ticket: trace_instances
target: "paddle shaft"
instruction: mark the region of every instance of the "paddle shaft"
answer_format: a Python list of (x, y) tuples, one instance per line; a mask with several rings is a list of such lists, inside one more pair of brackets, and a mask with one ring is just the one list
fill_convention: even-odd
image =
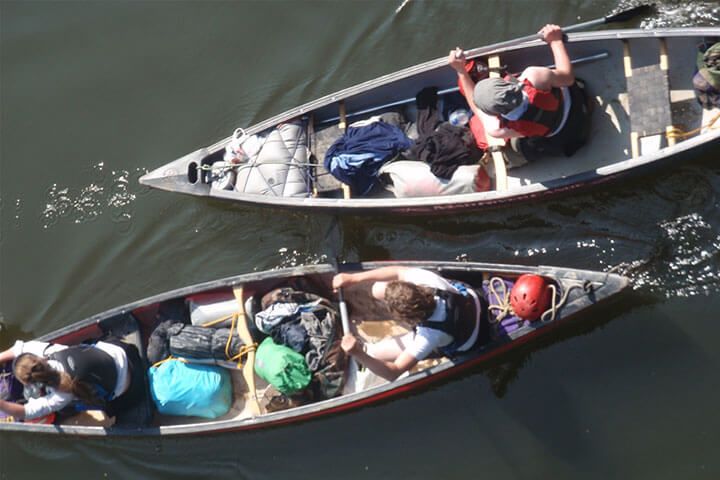
[(344, 299), (343, 288), (338, 288), (338, 300), (341, 319), (343, 331), (343, 334), (350, 334), (350, 328), (349, 317), (346, 303)]

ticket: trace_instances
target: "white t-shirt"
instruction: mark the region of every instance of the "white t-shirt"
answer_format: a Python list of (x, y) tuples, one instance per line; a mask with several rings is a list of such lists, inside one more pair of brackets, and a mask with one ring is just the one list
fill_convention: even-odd
[[(25, 406), (25, 417), (30, 419), (41, 417), (60, 410), (71, 403), (74, 399), (74, 395), (48, 387), (46, 396), (29, 399)], [(130, 382), (127, 357), (124, 350), (116, 345), (104, 342), (97, 342), (95, 346), (112, 357), (117, 369), (117, 379), (114, 391), (114, 398), (125, 392)], [(37, 341), (24, 342), (19, 340), (12, 346), (12, 352), (15, 358), (24, 353), (30, 353), (41, 357), (45, 357), (53, 353), (65, 350), (68, 346)], [(64, 371), (62, 364), (56, 360), (48, 359), (48, 364), (57, 371)]]
[[(413, 335), (409, 342), (403, 342), (406, 346), (404, 351), (408, 353), (418, 360), (422, 360), (432, 353), (435, 349), (449, 345), (453, 340), (452, 336), (440, 330), (422, 326), (418, 326), (408, 336)], [(414, 284), (455, 293), (460, 293), (450, 282), (433, 272), (418, 268), (411, 268), (400, 271), (399, 280)], [(436, 309), (427, 320), (431, 322), (443, 322), (446, 318), (446, 301), (435, 295)]]

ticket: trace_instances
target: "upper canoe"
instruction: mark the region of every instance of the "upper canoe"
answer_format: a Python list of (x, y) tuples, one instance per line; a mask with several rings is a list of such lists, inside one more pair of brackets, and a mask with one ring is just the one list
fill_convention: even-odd
[[(557, 307), (554, 314), (533, 322), (521, 321), (514, 317), (499, 319), (482, 317), (490, 333), (475, 347), (450, 358), (441, 357), (421, 362), (411, 373), (388, 382), (366, 370), (361, 379), (354, 362), (346, 369), (344, 390), (337, 396), (277, 411), (267, 411), (253, 402), (252, 398), (262, 397), (268, 385), (259, 378), (255, 379), (256, 396), (250, 396), (250, 370), (233, 369), (231, 377), (233, 394), (232, 407), (225, 415), (212, 420), (196, 417), (162, 415), (154, 411), (150, 401), (125, 414), (123, 422), (109, 427), (72, 423), (46, 424), (0, 421), (0, 432), (17, 431), (86, 436), (131, 436), (202, 435), (261, 428), (298, 422), (355, 409), (424, 388), (428, 385), (475, 366), (480, 366), (519, 345), (547, 335), (563, 325), (581, 325), (586, 311), (615, 297), (629, 285), (628, 279), (617, 274), (574, 269), (541, 266), (535, 267), (466, 262), (401, 261), (392, 264), (429, 269), (447, 278), (464, 282), (486, 297), (492, 294), (487, 282), (497, 279), (512, 283), (520, 275), (528, 273), (540, 275), (556, 288)], [(329, 265), (313, 265), (239, 275), (175, 290), (109, 310), (43, 336), (37, 340), (68, 345), (97, 341), (107, 335), (120, 336), (138, 346), (144, 356), (149, 334), (158, 323), (158, 318), (168, 302), (188, 308), (189, 302), (211, 297), (215, 301), (248, 304), (248, 298), (258, 298), (275, 287), (303, 284), (306, 290), (332, 300), (332, 279), (337, 267)], [(397, 334), (403, 325), (388, 318), (388, 311), (371, 299), (367, 285), (355, 285), (345, 290), (351, 332), (368, 342), (390, 333)], [(346, 270), (367, 270), (391, 264), (386, 262), (368, 262), (344, 266)], [(260, 341), (256, 332), (251, 334), (253, 343)], [(144, 418), (143, 424), (133, 424), (135, 418)], [(249, 357), (245, 365), (252, 365)]]
[[(267, 187), (262, 194), (219, 188), (208, 172), (212, 165), (221, 160), (231, 137), (182, 157), (140, 177), (140, 184), (168, 191), (205, 196), (252, 205), (344, 213), (375, 213), (428, 214), (497, 206), (574, 190), (647, 169), (668, 162), (693, 157), (706, 148), (716, 147), (720, 138), (720, 129), (709, 128), (716, 111), (703, 110), (695, 99), (692, 80), (696, 67), (697, 45), (706, 39), (720, 36), (720, 27), (642, 30), (638, 29), (614, 30), (568, 34), (567, 48), (577, 77), (584, 80), (594, 102), (590, 141), (571, 157), (549, 157), (507, 170), (507, 183), (483, 192), (397, 197), (388, 190), (376, 189), (372, 195), (349, 197), (333, 187), (317, 189), (322, 182), (311, 162), (322, 164), (324, 155), (319, 145), (335, 132), (341, 134), (338, 124), (342, 115), (348, 123), (385, 112), (398, 112), (409, 124), (415, 120), (414, 97), (424, 87), (435, 86), (442, 92), (456, 89), (457, 76), (443, 57), (359, 84), (292, 109), (245, 129), (248, 135), (266, 135), (287, 122), (299, 125), (308, 150), (308, 163), (290, 165), (308, 185), (304, 191), (288, 196), (277, 193), (273, 178), (261, 178)], [(655, 107), (638, 103), (632, 112), (626, 69), (628, 64), (633, 68), (663, 66), (669, 87), (665, 90), (653, 84), (644, 86), (667, 98), (658, 103), (671, 117), (672, 126), (689, 135), (671, 136), (649, 132), (633, 132), (633, 126), (642, 125), (647, 110)], [(545, 43), (535, 40), (499, 50), (482, 46), (468, 51), (468, 57), (486, 61), (491, 56), (498, 56), (509, 72), (521, 72), (527, 65), (552, 65), (552, 53)], [(633, 136), (642, 136), (642, 150), (633, 146)], [(500, 178), (505, 165), (494, 165)]]

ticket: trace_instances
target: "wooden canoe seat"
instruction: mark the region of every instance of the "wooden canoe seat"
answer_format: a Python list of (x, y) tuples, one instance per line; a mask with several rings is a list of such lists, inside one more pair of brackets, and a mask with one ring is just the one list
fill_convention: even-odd
[(342, 183), (337, 179), (325, 168), (324, 163), (325, 153), (334, 141), (344, 133), (337, 124), (330, 125), (319, 129), (315, 129), (315, 119), (310, 115), (308, 131), (308, 136), (310, 140), (309, 148), (312, 153), (312, 157), (315, 164), (313, 168), (313, 197), (329, 197), (336, 198), (342, 195)]
[[(660, 39), (660, 53), (657, 64), (632, 69), (632, 61), (629, 42), (624, 40), (624, 66), (627, 84), (631, 132), (632, 159), (639, 157), (643, 152), (648, 153), (662, 148), (663, 137), (672, 129), (672, 121), (670, 91), (668, 76), (668, 64), (666, 47), (664, 39)], [(674, 139), (668, 137), (667, 144), (672, 146)]]

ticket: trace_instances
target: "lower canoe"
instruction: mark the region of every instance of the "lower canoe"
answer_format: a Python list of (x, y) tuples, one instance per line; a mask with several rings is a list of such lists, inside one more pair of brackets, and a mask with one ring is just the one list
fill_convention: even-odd
[[(202, 435), (262, 428), (299, 422), (332, 414), (350, 411), (423, 389), (430, 385), (471, 368), (486, 365), (508, 351), (537, 338), (552, 339), (550, 333), (563, 324), (579, 325), (588, 310), (620, 293), (630, 284), (627, 278), (611, 273), (541, 266), (534, 267), (464, 262), (403, 261), (391, 264), (424, 268), (436, 272), (446, 278), (462, 281), (481, 293), (491, 278), (512, 282), (520, 275), (528, 273), (543, 275), (555, 288), (558, 305), (553, 314), (533, 322), (523, 321), (510, 325), (507, 319), (486, 324), (491, 333), (487, 339), (469, 351), (451, 357), (443, 357), (421, 362), (411, 372), (391, 382), (386, 381), (366, 370), (359, 372), (356, 363), (350, 362), (345, 374), (345, 388), (341, 394), (332, 398), (271, 412), (255, 402), (254, 398), (262, 398), (269, 385), (252, 374), (252, 369), (230, 369), (233, 388), (233, 405), (226, 415), (212, 420), (194, 417), (161, 415), (155, 411), (150, 397), (140, 408), (151, 414), (151, 420), (142, 425), (125, 422), (108, 427), (75, 423), (41, 424), (12, 421), (0, 422), (0, 432), (17, 431), (80, 436), (145, 436)], [(133, 342), (145, 353), (150, 333), (156, 325), (161, 303), (172, 301), (186, 307), (190, 299), (203, 295), (212, 295), (215, 299), (238, 300), (238, 310), (251, 298), (257, 298), (274, 288), (301, 283), (310, 291), (332, 300), (331, 280), (337, 269), (330, 265), (313, 265), (245, 274), (174, 290), (104, 312), (43, 336), (37, 340), (69, 345), (96, 341), (108, 334), (121, 335)], [(368, 342), (379, 334), (402, 330), (402, 324), (392, 321), (376, 302), (369, 301), (368, 286), (360, 284), (347, 289), (344, 296), (349, 312), (350, 331)], [(386, 266), (390, 262), (368, 262), (343, 265), (343, 271), (361, 271)]]

